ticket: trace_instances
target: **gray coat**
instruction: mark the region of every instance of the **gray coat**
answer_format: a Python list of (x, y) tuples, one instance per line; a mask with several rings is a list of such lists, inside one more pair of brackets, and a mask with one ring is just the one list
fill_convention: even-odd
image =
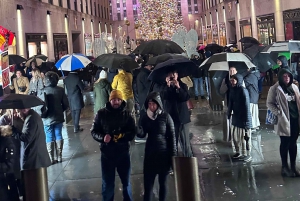
[(22, 132), (15, 132), (15, 137), (21, 141), (21, 169), (24, 170), (36, 169), (44, 167), (47, 167), (51, 165), (51, 163), (48, 152), (47, 153), (45, 134), (42, 120), (40, 116), (35, 111), (31, 109), (28, 114), (24, 121), (24, 126), (23, 124)]
[(36, 79), (34, 82), (32, 78), (29, 84), (29, 89), (28, 94), (30, 94), (33, 90), (33, 92), (37, 92), (37, 96), (40, 97), (43, 93), (44, 85), (43, 80), (44, 79), (40, 78), (36, 81)]

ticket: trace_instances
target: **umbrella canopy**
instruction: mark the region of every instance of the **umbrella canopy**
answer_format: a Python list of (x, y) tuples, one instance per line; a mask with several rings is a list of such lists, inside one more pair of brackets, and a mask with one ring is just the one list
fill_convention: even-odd
[(217, 44), (209, 44), (205, 47), (205, 51), (209, 51), (213, 54), (218, 53), (220, 53), (224, 51), (224, 47), (221, 46)]
[(26, 59), (18, 55), (12, 54), (10, 55), (8, 55), (9, 61), (9, 65), (18, 64), (22, 63), (26, 61)]
[(31, 95), (13, 94), (8, 94), (10, 95), (6, 95), (0, 98), (0, 109), (26, 109), (41, 105), (44, 105), (44, 102), (39, 98), (35, 96)]
[(73, 54), (71, 55), (66, 55), (61, 58), (55, 65), (59, 70), (66, 71), (72, 71), (84, 68), (89, 64), (92, 62), (85, 56), (81, 54)]
[(244, 43), (256, 44), (259, 45), (260, 43), (258, 40), (252, 37), (244, 37), (240, 39), (239, 42)]
[(262, 51), (263, 52), (271, 53), (274, 52), (300, 52), (300, 41), (292, 40), (288, 41), (286, 41), (276, 42), (265, 47)]
[(99, 56), (95, 59), (93, 63), (98, 66), (100, 66), (112, 69), (123, 69), (126, 71), (130, 71), (134, 69), (139, 67), (138, 63), (129, 56), (127, 55), (119, 54), (109, 53), (107, 54), (103, 54)]
[(195, 63), (186, 58), (182, 58), (178, 59), (170, 59), (164, 62), (157, 64), (153, 71), (150, 74), (148, 78), (150, 80), (157, 83), (164, 83), (168, 74), (169, 73), (173, 71), (177, 71), (178, 75), (178, 78), (189, 76), (194, 73), (197, 69), (197, 67)]
[(166, 53), (171, 53), (180, 54), (184, 52), (184, 51), (178, 44), (174, 42), (169, 40), (165, 40), (157, 39), (158, 40), (154, 40), (143, 43), (136, 48), (133, 52), (133, 53), (143, 55), (147, 54), (160, 55)]
[(180, 54), (176, 54), (166, 53), (158, 56), (152, 57), (151, 57), (147, 63), (146, 64), (146, 65), (150, 65), (154, 66), (162, 62), (164, 62), (170, 59), (185, 58), (187, 58)]
[(48, 58), (47, 56), (40, 54), (42, 55), (35, 55), (31, 57), (26, 61), (25, 66), (28, 67), (30, 66), (31, 62), (36, 62), (37, 64), (37, 66), (43, 65), (41, 64), (46, 61)]

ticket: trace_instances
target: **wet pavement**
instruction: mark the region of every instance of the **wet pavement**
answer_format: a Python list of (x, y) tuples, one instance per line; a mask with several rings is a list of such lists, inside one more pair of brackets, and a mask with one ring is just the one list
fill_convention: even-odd
[[(200, 100), (194, 103), (196, 107), (193, 111), (190, 125), (190, 129), (193, 134), (191, 141), (194, 154), (198, 159), (199, 173), (201, 193), (201, 200), (210, 201), (216, 201), (223, 200), (227, 201), (266, 200), (300, 200), (300, 178), (282, 178), (280, 174), (281, 166), (279, 152), (279, 137), (273, 132), (272, 127), (264, 125), (266, 110), (264, 105), (265, 99), (262, 99), (260, 103), (260, 113), (261, 125), (260, 130), (252, 135), (252, 153), (253, 161), (247, 163), (235, 161), (231, 159), (233, 153), (231, 143), (223, 142), (222, 122), (224, 113), (211, 111), (206, 100)], [(87, 95), (85, 99), (87, 105), (82, 113), (81, 122), (81, 126), (85, 130), (81, 133), (73, 134), (72, 122), (64, 126), (64, 135), (65, 143), (63, 153), (63, 163), (53, 165), (48, 168), (48, 175), (50, 194), (51, 200), (67, 201), (68, 200), (97, 201), (101, 200), (101, 177), (100, 154), (98, 143), (92, 139), (90, 132), (93, 116), (92, 105), (88, 104), (93, 102), (91, 95)], [(144, 144), (132, 144), (131, 151), (131, 161), (132, 167), (131, 178), (134, 201), (143, 201), (143, 164)], [(168, 190), (167, 201), (176, 201), (175, 193), (174, 177), (170, 175), (168, 181)], [(122, 186), (119, 178), (116, 175), (115, 201), (122, 201)], [(158, 185), (157, 181), (154, 190), (154, 201), (158, 201)], [(297, 160), (299, 163), (299, 156)]]

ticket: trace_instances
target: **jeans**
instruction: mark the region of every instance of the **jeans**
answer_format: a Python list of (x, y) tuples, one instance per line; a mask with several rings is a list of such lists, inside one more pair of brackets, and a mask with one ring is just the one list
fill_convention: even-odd
[(48, 125), (44, 125), (44, 129), (46, 136), (46, 143), (49, 143), (50, 142), (62, 140), (62, 131), (63, 123), (57, 123), (59, 124)]
[(262, 89), (263, 85), (264, 77), (261, 77), (258, 81), (258, 87), (259, 93), (262, 93)]
[[(151, 201), (152, 199), (154, 182), (157, 174), (152, 172), (145, 172), (144, 175), (144, 201)], [(162, 173), (158, 174), (159, 190), (159, 201), (165, 201), (166, 199), (167, 187), (166, 182), (167, 184), (167, 180), (168, 172), (164, 172), (166, 173)]]
[(203, 83), (203, 79), (202, 77), (200, 78), (193, 78), (194, 84), (195, 95), (196, 97), (199, 96), (199, 92), (198, 90), (200, 87), (200, 96), (204, 96)]
[(74, 126), (75, 129), (79, 129), (79, 123), (81, 110), (80, 109), (78, 110), (72, 110), (71, 113)]
[(101, 154), (101, 158), (102, 180), (102, 201), (113, 201), (114, 199), (115, 177), (115, 169), (117, 169), (118, 174), (121, 180), (123, 187), (123, 200), (126, 201), (133, 201), (130, 180), (130, 170), (131, 166), (130, 161), (130, 156), (128, 152), (120, 154), (115, 154), (114, 158), (105, 156), (107, 155)]

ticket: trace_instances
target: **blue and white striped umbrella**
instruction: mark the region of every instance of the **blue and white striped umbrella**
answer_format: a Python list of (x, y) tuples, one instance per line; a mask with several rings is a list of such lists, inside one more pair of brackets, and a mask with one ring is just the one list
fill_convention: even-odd
[(78, 69), (85, 68), (87, 65), (91, 63), (91, 62), (85, 55), (81, 54), (74, 54), (70, 55), (66, 55), (61, 58), (55, 65), (59, 70), (66, 71), (73, 71)]

